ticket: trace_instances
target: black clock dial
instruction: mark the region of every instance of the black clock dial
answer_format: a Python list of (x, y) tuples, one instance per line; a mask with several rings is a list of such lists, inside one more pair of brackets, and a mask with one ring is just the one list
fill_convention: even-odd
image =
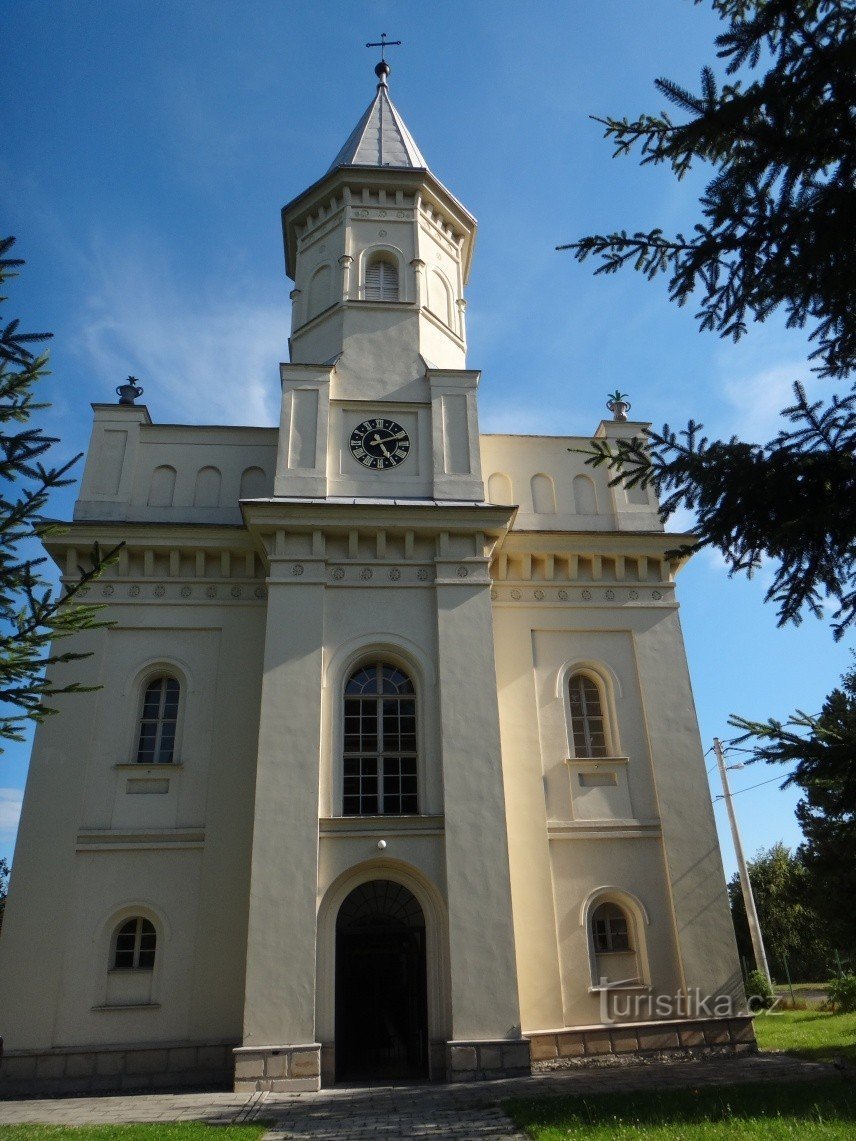
[(407, 458), (411, 446), (408, 434), (396, 421), (379, 417), (364, 421), (353, 429), (349, 442), (351, 453), (358, 462), (364, 466), (376, 470), (381, 470), (398, 466)]

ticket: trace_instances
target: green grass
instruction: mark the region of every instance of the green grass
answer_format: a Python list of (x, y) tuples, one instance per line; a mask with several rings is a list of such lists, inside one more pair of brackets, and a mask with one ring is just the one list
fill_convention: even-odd
[(638, 1141), (731, 1141), (764, 1137), (765, 1141), (851, 1141), (856, 1131), (856, 1085), (837, 1077), (786, 1083), (757, 1083), (709, 1088), (533, 1099), (513, 1099), (503, 1105), (516, 1124), (537, 1141)]
[(826, 991), (828, 984), (827, 982), (796, 982), (791, 984), (785, 983), (774, 983), (773, 988), (777, 994), (788, 994), (791, 988), (797, 993), (804, 991)]
[(813, 1060), (830, 1059), (837, 1055), (844, 1055), (852, 1064), (856, 1064), (856, 1013), (834, 1013), (813, 1009), (784, 1011), (756, 1017), (754, 1025), (759, 1046), (762, 1050), (780, 1051)]
[(122, 1141), (258, 1141), (268, 1127), (264, 1124), (216, 1126), (200, 1122), (167, 1123), (77, 1126), (29, 1124), (0, 1126), (0, 1138), (14, 1141), (109, 1141), (114, 1138)]

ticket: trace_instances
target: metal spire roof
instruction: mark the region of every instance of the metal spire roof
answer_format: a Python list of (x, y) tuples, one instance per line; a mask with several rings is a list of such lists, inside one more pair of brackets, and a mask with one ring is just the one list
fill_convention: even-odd
[(379, 80), (375, 97), (329, 168), (330, 172), (341, 166), (361, 166), (427, 169), (427, 164), (401, 117), (389, 97), (387, 79), (391, 69), (384, 60), (374, 69)]

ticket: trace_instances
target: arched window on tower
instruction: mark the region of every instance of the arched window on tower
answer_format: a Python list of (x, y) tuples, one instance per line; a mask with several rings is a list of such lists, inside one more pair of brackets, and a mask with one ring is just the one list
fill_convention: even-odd
[(575, 756), (592, 758), (609, 756), (601, 691), (595, 681), (587, 673), (576, 673), (570, 678), (569, 689), (571, 723)]
[(399, 278), (397, 265), (390, 256), (381, 254), (373, 256), (366, 265), (365, 273), (364, 296), (365, 300), (392, 301), (399, 301)]
[(418, 812), (417, 781), (416, 697), (412, 680), (400, 669), (382, 660), (363, 665), (353, 672), (344, 687), (343, 815), (406, 815)]
[(142, 764), (173, 764), (179, 706), (180, 684), (174, 677), (160, 676), (151, 680), (146, 687), (140, 717), (136, 761)]

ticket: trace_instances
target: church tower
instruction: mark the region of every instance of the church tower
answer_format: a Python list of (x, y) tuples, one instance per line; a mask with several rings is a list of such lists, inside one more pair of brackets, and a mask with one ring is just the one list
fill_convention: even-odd
[[(321, 1051), (324, 1078), (353, 1076), (379, 1048), (375, 1023), (404, 1017), (390, 1007), (363, 1011), (346, 990), (380, 988), (385, 958), (346, 959), (353, 937), (334, 933), (317, 901), (341, 890), (375, 892), (393, 882), (411, 895), (430, 945), (425, 1015), (408, 1019), (413, 1074), (440, 1076), (461, 1069), (528, 1073), (529, 1049), (520, 1032), (490, 597), (490, 558), (513, 518), (514, 508), (484, 503), (476, 398), (479, 374), (465, 368), (464, 296), (476, 221), (431, 172), (388, 94), (389, 65), (379, 63), (376, 95), (325, 176), (282, 209), (287, 271), (294, 281), (290, 364), (281, 366), (282, 406), (273, 500), (243, 504), (247, 527), (264, 547), (270, 570), (256, 793), (243, 1047), (237, 1052), (237, 1079), (257, 1089), (287, 1057), (289, 1089), (312, 1085), (313, 1051)], [(375, 739), (375, 701), (386, 711), (404, 707), (416, 731)], [(347, 699), (344, 726), (338, 704), (368, 669), (370, 697)], [(371, 721), (370, 743), (350, 730), (360, 708)], [(409, 693), (402, 706), (394, 685)]]
[[(433, 175), (388, 94), (389, 64), (379, 63), (376, 95), (325, 175), (282, 210), (287, 275), (294, 279), (290, 364), (282, 367), (283, 400), (280, 445), (275, 488), (277, 496), (339, 496), (483, 500), (476, 402), (477, 374), (466, 369), (465, 291), (477, 225), (471, 215)], [(367, 415), (385, 425), (363, 428)]]

